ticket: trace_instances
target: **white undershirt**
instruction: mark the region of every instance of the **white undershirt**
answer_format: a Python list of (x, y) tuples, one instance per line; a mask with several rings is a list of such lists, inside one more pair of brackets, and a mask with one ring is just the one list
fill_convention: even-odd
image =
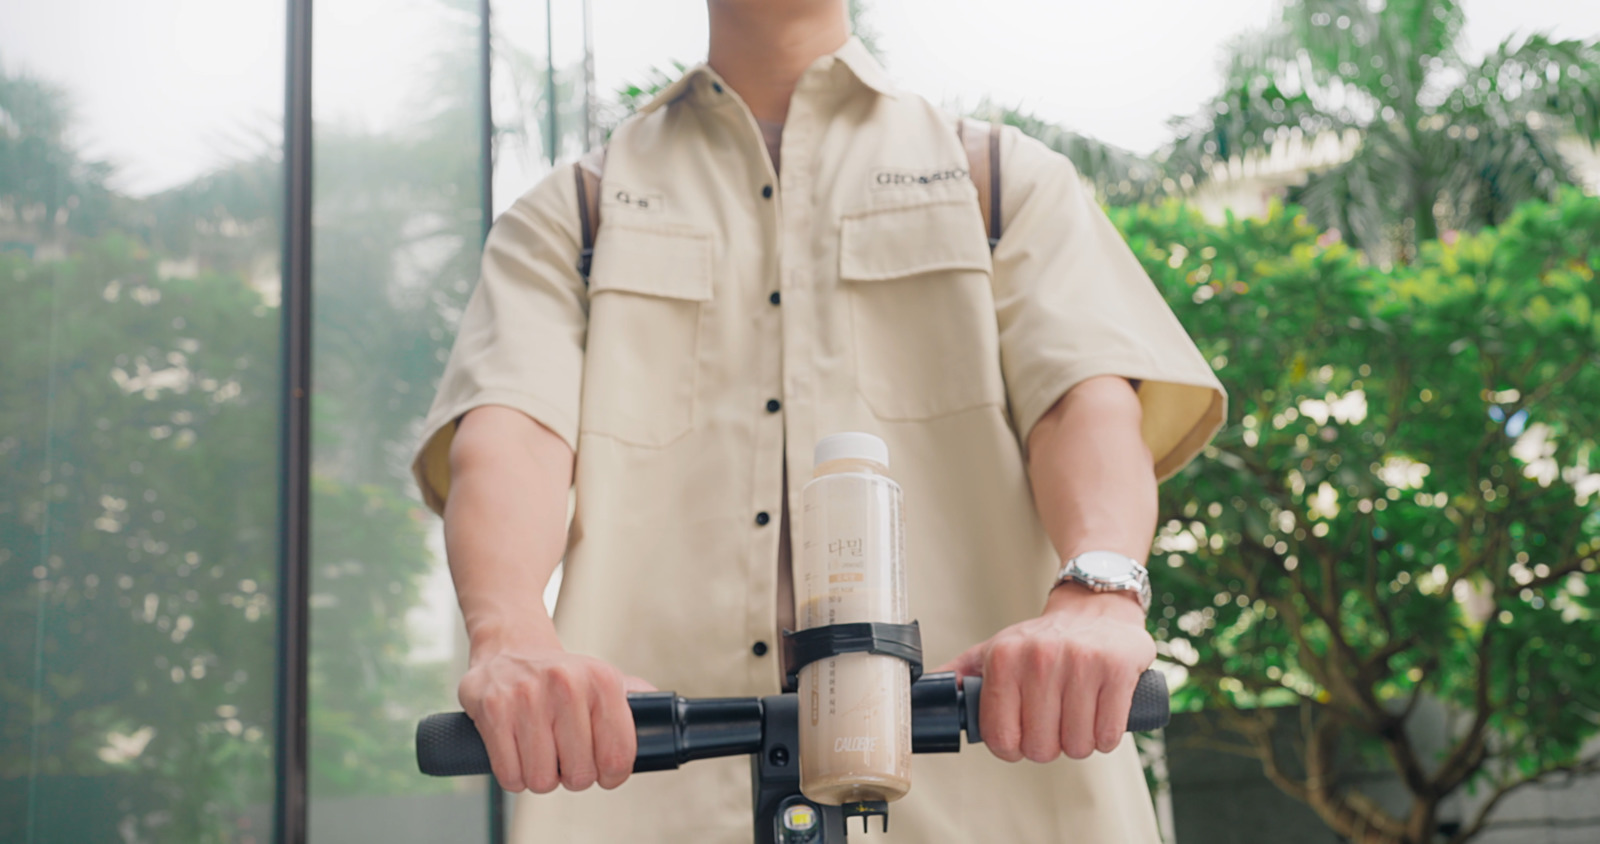
[(782, 135), (784, 124), (780, 122), (770, 122), (756, 119), (775, 171), (780, 170), (780, 155)]

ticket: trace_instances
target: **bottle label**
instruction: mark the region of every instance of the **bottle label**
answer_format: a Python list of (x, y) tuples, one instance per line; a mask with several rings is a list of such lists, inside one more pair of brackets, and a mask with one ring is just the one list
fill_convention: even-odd
[[(799, 673), (801, 698), (800, 749), (802, 792), (816, 801), (835, 804), (858, 799), (895, 800), (909, 788), (910, 753), (909, 667), (897, 657), (851, 652), (810, 664)], [(904, 545), (901, 488), (885, 476), (862, 473), (842, 473), (817, 477), (804, 489), (801, 546), (795, 570), (798, 628), (861, 622), (908, 623), (908, 610), (904, 587)]]

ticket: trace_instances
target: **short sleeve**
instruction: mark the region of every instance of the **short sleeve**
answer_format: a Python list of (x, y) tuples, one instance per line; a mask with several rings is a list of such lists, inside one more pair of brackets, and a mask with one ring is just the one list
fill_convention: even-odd
[(424, 422), (422, 444), (411, 467), (426, 505), (441, 514), (450, 489), (449, 450), (459, 417), (478, 406), (499, 405), (521, 411), (548, 428), (576, 450), (587, 316), (587, 293), (576, 267), (580, 248), (575, 187), (570, 168), (558, 168), (495, 220), (484, 246), (480, 278), (464, 312), (437, 394)]
[(1068, 159), (1013, 129), (1007, 129), (1002, 157), (1003, 236), (994, 252), (994, 282), (1003, 371), (1017, 431), (1024, 443), (1036, 422), (1074, 385), (1093, 376), (1115, 375), (1138, 380), (1143, 416), (1142, 435), (1154, 458), (1156, 475), (1163, 480), (1180, 470), (1207, 444), (1226, 418), (1226, 394), (1213, 372)]

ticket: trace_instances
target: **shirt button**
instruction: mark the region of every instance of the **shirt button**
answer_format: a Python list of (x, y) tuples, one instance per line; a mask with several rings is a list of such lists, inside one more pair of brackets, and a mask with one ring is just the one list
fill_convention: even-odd
[(780, 292), (774, 291), (769, 295), (769, 302), (773, 305), (779, 305), (781, 302), (781, 296)]
[(764, 656), (768, 651), (768, 646), (766, 642), (762, 641), (757, 641), (752, 645), (751, 650), (754, 655), (758, 657)]
[(777, 413), (781, 408), (781, 402), (776, 399), (769, 399), (766, 403), (766, 410), (770, 413)]
[(773, 188), (771, 185), (767, 185), (762, 188), (762, 197), (769, 200), (773, 195)]
[(755, 521), (758, 526), (764, 526), (770, 522), (770, 517), (769, 513), (764, 511), (756, 513)]

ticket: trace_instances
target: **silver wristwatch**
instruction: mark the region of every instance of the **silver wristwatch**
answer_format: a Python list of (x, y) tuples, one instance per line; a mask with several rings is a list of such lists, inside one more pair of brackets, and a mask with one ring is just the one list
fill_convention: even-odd
[(1057, 576), (1057, 583), (1068, 582), (1080, 584), (1098, 592), (1132, 592), (1136, 594), (1142, 608), (1148, 613), (1152, 598), (1148, 573), (1145, 567), (1130, 557), (1110, 551), (1090, 551), (1067, 560)]

